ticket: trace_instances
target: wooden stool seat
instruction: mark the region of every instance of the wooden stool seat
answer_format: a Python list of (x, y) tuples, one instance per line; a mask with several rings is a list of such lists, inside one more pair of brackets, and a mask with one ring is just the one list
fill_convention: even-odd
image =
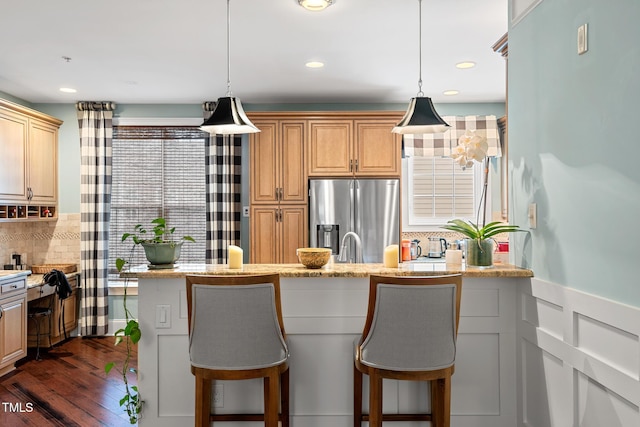
[[(399, 277), (371, 276), (368, 311), (362, 336), (356, 341), (354, 353), (354, 427), (360, 427), (363, 421), (368, 421), (370, 427), (381, 427), (383, 421), (430, 421), (432, 427), (450, 427), (451, 376), (454, 372), (455, 352), (462, 285), (461, 274), (447, 276), (423, 277), (406, 276)], [(383, 378), (410, 381), (430, 381), (431, 414), (382, 414), (382, 390)], [(363, 388), (363, 377), (366, 373), (369, 377), (369, 415), (362, 411)]]
[[(279, 278), (275, 275), (218, 276), (186, 275), (191, 371), (196, 380), (195, 423), (196, 427), (208, 427), (215, 421), (264, 421), (265, 427), (289, 426), (289, 378), (288, 361), (289, 355), (281, 312)], [(212, 387), (215, 380), (244, 380), (263, 377), (264, 385), (264, 414), (213, 414), (211, 410)]]

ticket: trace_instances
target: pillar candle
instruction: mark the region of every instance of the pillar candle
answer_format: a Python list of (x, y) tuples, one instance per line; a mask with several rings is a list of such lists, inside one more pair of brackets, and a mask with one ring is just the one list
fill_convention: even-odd
[(389, 268), (397, 268), (399, 259), (399, 249), (398, 245), (388, 245), (384, 250), (384, 267)]
[(462, 252), (463, 251), (459, 250), (448, 249), (445, 253), (445, 258), (446, 264), (459, 265), (461, 265), (462, 261)]
[(240, 247), (233, 245), (229, 245), (228, 250), (228, 269), (241, 269), (243, 265), (243, 251)]

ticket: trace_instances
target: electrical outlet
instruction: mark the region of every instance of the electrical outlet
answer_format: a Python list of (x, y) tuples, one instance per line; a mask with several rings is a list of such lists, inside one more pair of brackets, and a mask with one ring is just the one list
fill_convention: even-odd
[(243, 217), (249, 217), (249, 206), (243, 206)]
[(224, 406), (224, 385), (222, 384), (214, 384), (213, 397), (213, 407), (215, 407), (220, 408)]

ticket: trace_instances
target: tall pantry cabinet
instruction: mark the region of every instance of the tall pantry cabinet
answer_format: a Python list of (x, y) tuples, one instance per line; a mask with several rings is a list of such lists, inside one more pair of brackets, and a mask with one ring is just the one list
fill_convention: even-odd
[(296, 249), (307, 245), (307, 185), (304, 159), (306, 126), (304, 120), (265, 119), (252, 121), (262, 132), (250, 135), (250, 190), (251, 198), (250, 221), (250, 232), (251, 240), (250, 263), (297, 263)]

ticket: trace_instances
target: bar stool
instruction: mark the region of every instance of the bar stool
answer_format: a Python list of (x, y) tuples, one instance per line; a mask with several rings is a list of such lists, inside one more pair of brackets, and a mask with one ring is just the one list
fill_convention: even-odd
[[(51, 330), (52, 328), (51, 321), (53, 310), (54, 295), (52, 294), (41, 299), (44, 303), (41, 302), (37, 303), (35, 302), (29, 303), (27, 311), (28, 320), (32, 320), (35, 325), (36, 333), (36, 353), (35, 360), (39, 361), (42, 360), (40, 353), (40, 342), (42, 334), (42, 326), (43, 320), (47, 322), (46, 336), (48, 337), (49, 349), (51, 349)], [(44, 293), (42, 289), (45, 283), (40, 284), (40, 294)], [(29, 336), (33, 336), (31, 333)]]
[[(263, 421), (266, 427), (276, 427), (280, 421), (283, 427), (289, 427), (289, 380), (288, 359), (289, 355), (283, 323), (280, 299), (279, 275), (217, 276), (186, 275), (189, 337), (189, 350), (191, 362), (191, 371), (196, 378), (195, 426), (208, 427), (212, 421)], [(243, 380), (253, 378), (264, 378), (264, 414), (212, 414), (210, 409), (213, 380)]]
[[(367, 317), (362, 335), (355, 343), (354, 366), (354, 427), (360, 427), (363, 421), (369, 421), (369, 427), (381, 427), (383, 421), (431, 421), (431, 427), (450, 427), (451, 377), (454, 367), (462, 285), (461, 274), (444, 276), (422, 277), (409, 276), (397, 277), (371, 276)], [(382, 414), (382, 388), (383, 378), (416, 381), (430, 381), (431, 414)], [(370, 377), (369, 414), (362, 414), (362, 391), (363, 373)]]

